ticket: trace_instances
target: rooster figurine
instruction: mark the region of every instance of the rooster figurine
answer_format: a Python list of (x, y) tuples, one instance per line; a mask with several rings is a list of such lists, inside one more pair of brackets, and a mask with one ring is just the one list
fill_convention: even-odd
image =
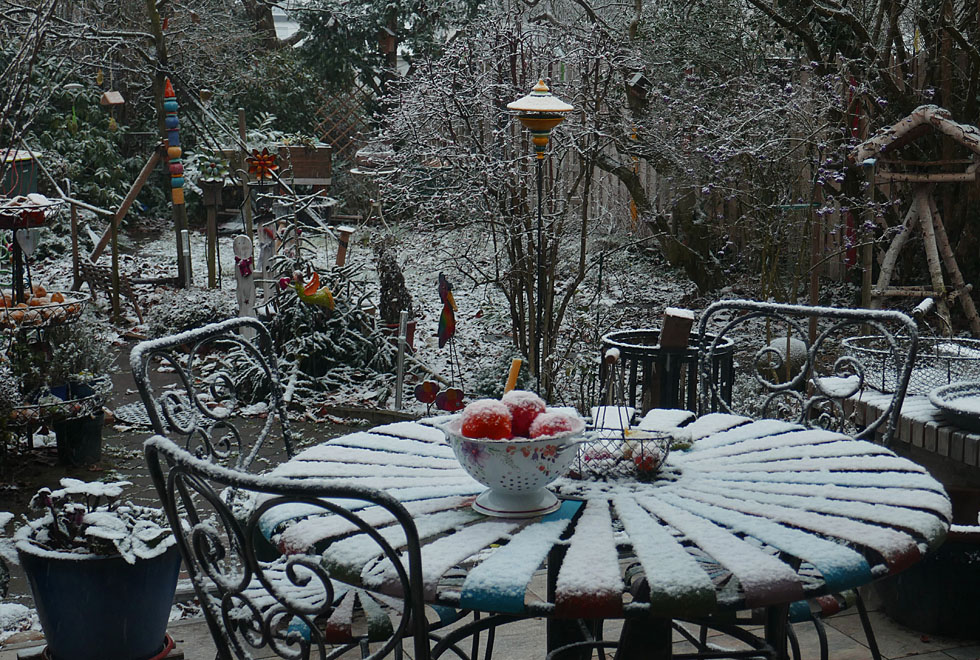
[(284, 277), (279, 280), (280, 287), (284, 289), (291, 284), (296, 291), (298, 298), (302, 301), (307, 303), (324, 307), (332, 311), (335, 305), (333, 296), (330, 290), (326, 286), (321, 287), (318, 273), (314, 272), (309, 283), (304, 283), (304, 277), (300, 271), (294, 271), (292, 278)]

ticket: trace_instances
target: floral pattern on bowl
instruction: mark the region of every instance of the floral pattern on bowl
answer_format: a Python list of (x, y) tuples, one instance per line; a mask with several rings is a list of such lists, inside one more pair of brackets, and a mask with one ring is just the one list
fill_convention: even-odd
[(466, 438), (460, 434), (461, 421), (457, 418), (444, 427), (448, 440), (454, 451), (457, 459), (466, 472), (480, 483), (492, 489), (515, 493), (521, 493), (537, 491), (565, 472), (577, 454), (577, 438), (582, 435), (585, 425), (583, 420), (574, 430), (552, 436), (530, 439), (495, 440)]

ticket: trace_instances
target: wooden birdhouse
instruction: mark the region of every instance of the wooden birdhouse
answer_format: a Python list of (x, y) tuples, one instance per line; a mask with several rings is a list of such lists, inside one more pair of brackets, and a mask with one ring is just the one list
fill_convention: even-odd
[(111, 90), (103, 93), (100, 99), (100, 105), (113, 107), (122, 105), (125, 103), (125, 99), (120, 92)]
[(391, 29), (384, 27), (379, 32), (379, 48), (381, 53), (388, 54), (395, 52), (397, 46), (396, 35)]

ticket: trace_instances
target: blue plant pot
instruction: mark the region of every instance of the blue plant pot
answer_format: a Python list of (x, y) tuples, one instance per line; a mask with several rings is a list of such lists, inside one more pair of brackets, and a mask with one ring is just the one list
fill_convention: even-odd
[(45, 552), (19, 542), (18, 554), (30, 584), (51, 660), (149, 660), (163, 650), (181, 559), (176, 545), (157, 557), (130, 564), (120, 557), (104, 557)]

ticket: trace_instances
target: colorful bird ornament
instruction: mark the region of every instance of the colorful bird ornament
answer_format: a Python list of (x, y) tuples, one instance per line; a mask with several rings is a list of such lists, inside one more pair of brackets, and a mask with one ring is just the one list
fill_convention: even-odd
[(452, 286), (444, 274), (440, 273), (438, 277), (438, 292), (443, 305), (439, 320), (437, 334), (440, 349), (448, 345), (449, 352), (450, 384), (448, 388), (440, 391), (437, 384), (432, 381), (423, 382), (416, 389), (416, 397), (419, 401), (430, 405), (434, 402), (437, 408), (449, 412), (454, 412), (462, 409), (464, 405), (463, 401), (465, 396), (463, 389), (456, 386), (457, 373), (462, 386), (462, 373), (454, 339), (456, 328), (455, 314), (457, 307), (452, 292)]
[(452, 286), (443, 273), (439, 273), (438, 280), (438, 290), (440, 298), (443, 302), (443, 306), (439, 321), (437, 333), (440, 348), (443, 348), (455, 334), (456, 327), (455, 314), (457, 307), (452, 294)]
[(314, 272), (309, 283), (304, 283), (304, 279), (303, 274), (299, 271), (294, 271), (292, 278), (284, 277), (279, 279), (279, 286), (284, 289), (291, 285), (296, 290), (297, 296), (301, 301), (326, 308), (331, 311), (335, 308), (334, 298), (330, 290), (325, 286), (320, 287), (320, 281), (318, 273)]

